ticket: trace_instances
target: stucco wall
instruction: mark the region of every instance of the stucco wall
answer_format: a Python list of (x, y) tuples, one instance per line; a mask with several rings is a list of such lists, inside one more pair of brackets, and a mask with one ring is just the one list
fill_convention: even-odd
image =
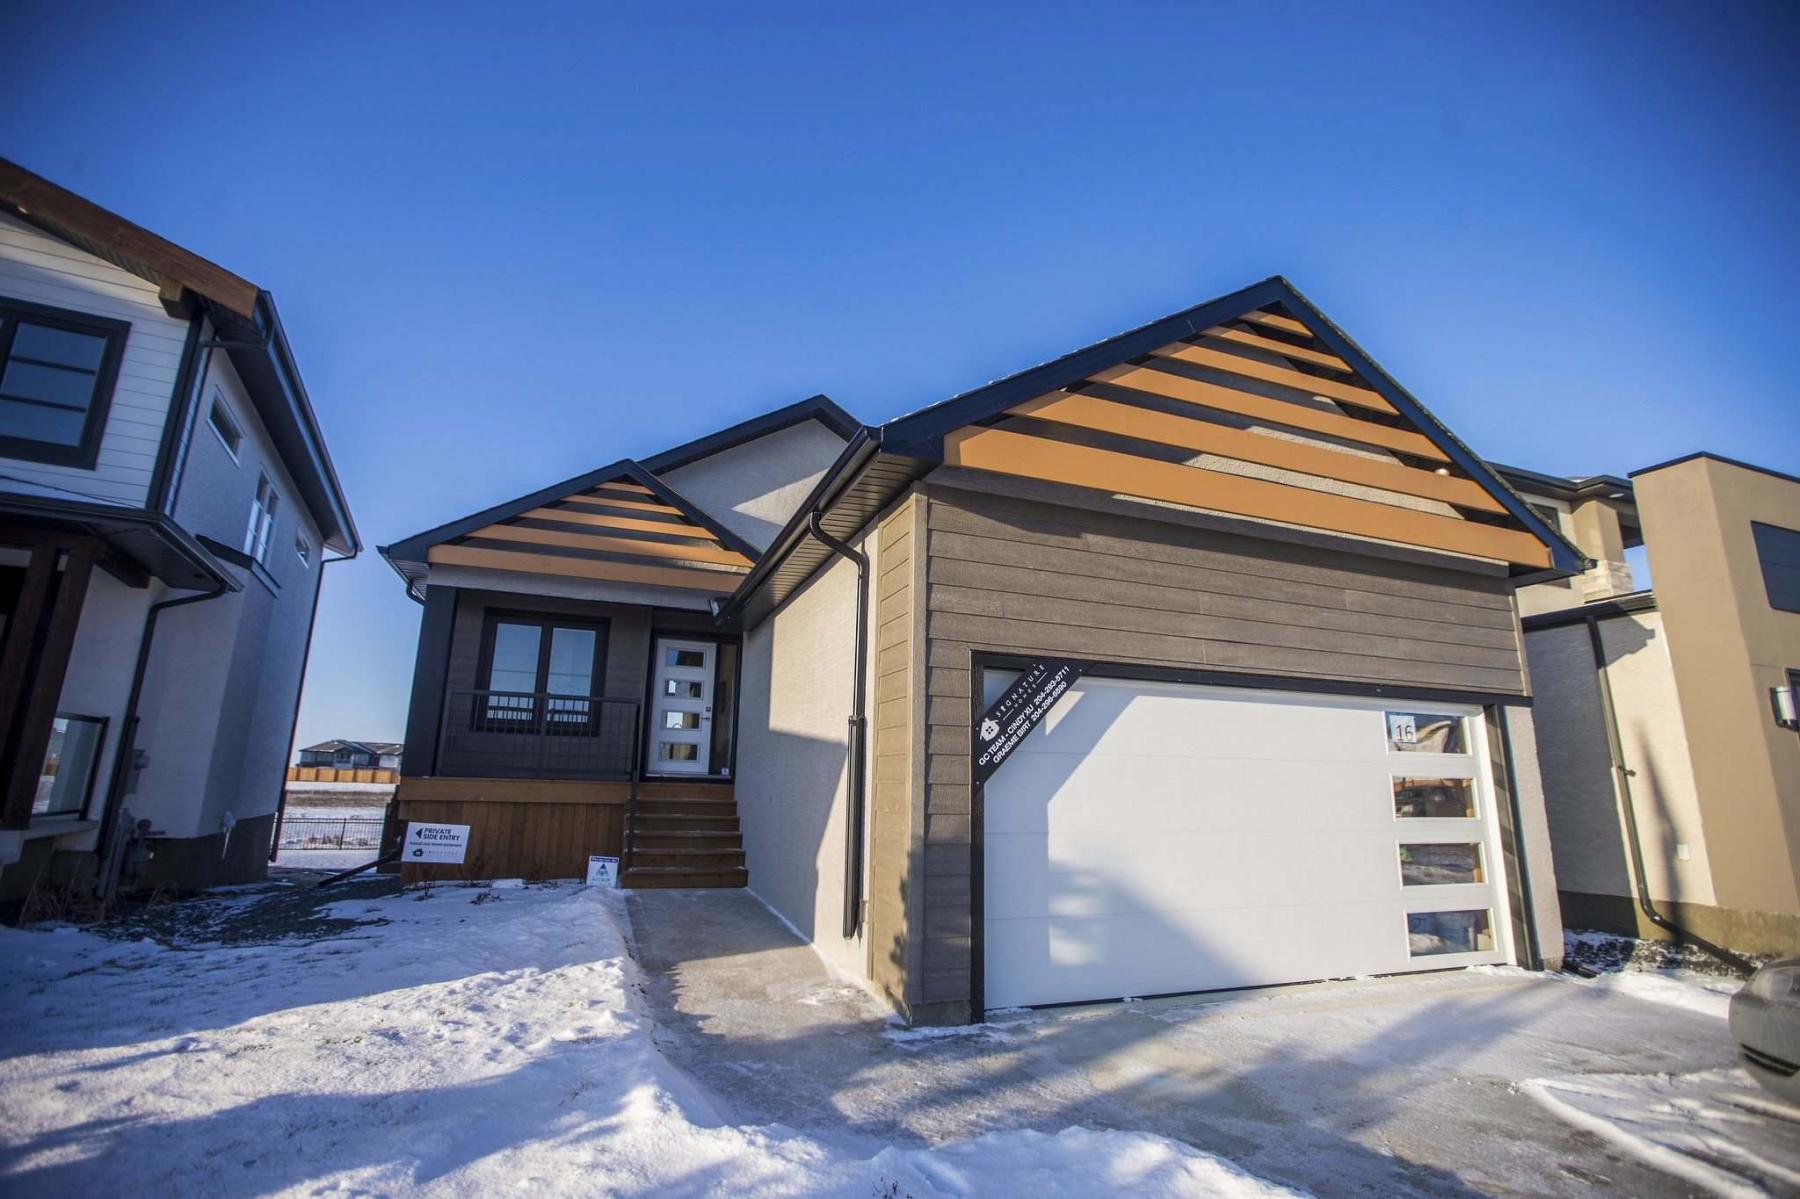
[(57, 712), (106, 718), (108, 722), (95, 771), (89, 810), (92, 819), (99, 816), (123, 731), (123, 721), (141, 631), (148, 605), (165, 594), (160, 584), (134, 589), (124, 585), (101, 569), (92, 572), (57, 707)]
[(816, 420), (809, 420), (711, 456), (661, 476), (666, 483), (724, 525), (759, 548), (766, 547), (846, 444), (843, 439)]
[[(807, 938), (834, 968), (859, 978), (868, 975), (864, 940), (842, 937), (848, 745), (856, 581), (855, 566), (840, 558), (812, 578), (783, 608), (746, 635), (736, 793), (751, 889)], [(860, 548), (873, 551), (872, 538)]]
[(1539, 952), (1547, 969), (1559, 969), (1562, 957), (1563, 927), (1558, 892), (1560, 870), (1554, 854), (1541, 767), (1538, 757), (1533, 709), (1511, 705), (1502, 710), (1512, 754), (1512, 782), (1520, 819), (1514, 835), (1525, 865), (1522, 880), (1530, 885), (1526, 898), (1537, 931)]

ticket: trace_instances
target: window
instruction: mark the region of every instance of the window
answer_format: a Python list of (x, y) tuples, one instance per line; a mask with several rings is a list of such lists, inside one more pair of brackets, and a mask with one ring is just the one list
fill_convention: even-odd
[(1406, 917), (1410, 956), (1415, 957), (1491, 951), (1494, 947), (1488, 911), (1482, 910), (1459, 910), (1438, 912), (1408, 913)]
[(0, 302), (0, 454), (91, 469), (96, 459), (117, 372), (130, 324), (11, 300)]
[(687, 743), (658, 742), (658, 758), (663, 761), (698, 762), (698, 744)]
[(274, 525), (279, 498), (273, 485), (266, 475), (259, 474), (258, 482), (245, 539), (244, 552), (257, 561), (266, 564), (266, 556)]
[(1390, 712), (1386, 713), (1387, 732), (1390, 750), (1396, 752), (1417, 752), (1451, 754), (1465, 754), (1469, 752), (1465, 739), (1462, 718), (1451, 715), (1416, 712)]
[(1527, 501), (1527, 507), (1547, 525), (1551, 530), (1560, 531), (1560, 518), (1558, 509), (1550, 505), (1536, 502)]
[(31, 811), (33, 816), (79, 816), (86, 810), (107, 721), (100, 717), (58, 714), (54, 720)]
[(674, 667), (681, 667), (702, 668), (707, 664), (704, 650), (675, 648), (671, 647), (666, 650), (666, 665)]
[(1473, 780), (1468, 778), (1423, 778), (1398, 776), (1393, 779), (1395, 815), (1400, 818), (1457, 819), (1473, 818), (1476, 814)]
[(1479, 845), (1471, 843), (1451, 843), (1447, 844), (1403, 844), (1398, 847), (1403, 886), (1421, 886), (1478, 884), (1484, 881)]
[(1768, 603), (1776, 610), (1800, 613), (1800, 532), (1758, 522), (1752, 522), (1752, 531)]
[(484, 638), (484, 664), (480, 674), (488, 693), (483, 703), (477, 705), (477, 716), (488, 729), (537, 727), (541, 713), (547, 730), (576, 728), (593, 722), (596, 707), (587, 700), (600, 693), (606, 644), (605, 622), (583, 622), (562, 617), (491, 616)]
[(664, 683), (664, 695), (670, 697), (698, 699), (702, 697), (704, 684), (700, 681), (688, 680), (666, 679)]
[(296, 534), (294, 546), (295, 552), (303, 568), (309, 567), (312, 553), (311, 547), (303, 534)]
[(220, 391), (215, 387), (209, 412), (208, 423), (234, 461), (238, 459), (243, 433), (230, 412)]

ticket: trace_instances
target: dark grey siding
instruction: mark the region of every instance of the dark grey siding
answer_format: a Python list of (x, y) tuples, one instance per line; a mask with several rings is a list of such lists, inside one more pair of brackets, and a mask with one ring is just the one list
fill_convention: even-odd
[(1509, 580), (1500, 577), (940, 486), (925, 496), (927, 675), (923, 945), (917, 951), (919, 1018), (948, 1021), (967, 1016), (972, 966), (970, 729), (971, 653), (1075, 656), (1119, 663), (1495, 694), (1526, 693)]

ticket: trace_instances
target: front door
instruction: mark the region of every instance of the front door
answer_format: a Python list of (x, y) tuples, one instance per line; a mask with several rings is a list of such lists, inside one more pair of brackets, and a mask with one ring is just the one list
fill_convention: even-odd
[(654, 646), (654, 678), (649, 735), (647, 774), (707, 774), (710, 770), (716, 643), (705, 641), (658, 638)]

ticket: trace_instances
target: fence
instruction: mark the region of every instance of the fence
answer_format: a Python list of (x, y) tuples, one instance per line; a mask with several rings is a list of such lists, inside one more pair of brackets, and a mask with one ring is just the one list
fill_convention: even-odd
[(306, 816), (288, 816), (282, 820), (279, 845), (280, 850), (341, 849), (368, 849), (373, 851), (379, 848), (384, 821), (379, 819)]
[(480, 690), (452, 690), (444, 706), (437, 774), (455, 777), (624, 780), (635, 776), (641, 732), (638, 701), (586, 696)]
[(392, 768), (348, 768), (297, 766), (289, 766), (287, 773), (288, 782), (390, 784), (398, 783), (399, 771)]

